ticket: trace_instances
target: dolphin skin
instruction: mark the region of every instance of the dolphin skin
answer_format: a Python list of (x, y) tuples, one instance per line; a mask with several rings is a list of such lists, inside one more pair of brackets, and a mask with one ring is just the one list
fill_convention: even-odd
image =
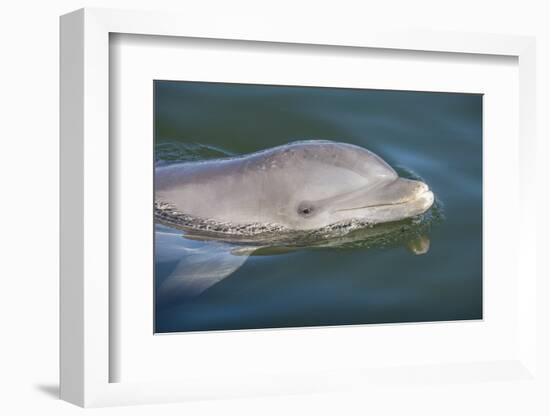
[(312, 140), (292, 143), (241, 156), (195, 162), (178, 163), (155, 168), (155, 214), (157, 221), (190, 229), (199, 228), (224, 234), (258, 234), (268, 231), (309, 231), (353, 223), (372, 225), (402, 220), (422, 214), (430, 208), (434, 201), (434, 194), (424, 182), (400, 177), (392, 167), (373, 152), (359, 146), (331, 141)]

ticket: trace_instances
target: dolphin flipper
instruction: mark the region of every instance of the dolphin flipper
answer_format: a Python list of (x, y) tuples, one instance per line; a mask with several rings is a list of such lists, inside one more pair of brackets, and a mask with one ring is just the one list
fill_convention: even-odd
[(221, 242), (193, 240), (187, 239), (179, 233), (162, 226), (157, 226), (156, 233), (156, 245), (163, 248), (157, 251), (163, 255), (159, 260), (165, 263), (176, 263), (175, 267), (167, 276), (157, 280), (156, 298), (164, 303), (193, 298), (198, 296), (206, 290), (238, 270), (246, 261), (251, 251), (246, 249), (241, 249), (237, 246)]

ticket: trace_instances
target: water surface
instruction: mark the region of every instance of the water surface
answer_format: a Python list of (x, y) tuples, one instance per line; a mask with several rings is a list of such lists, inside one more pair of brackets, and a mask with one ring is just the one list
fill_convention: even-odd
[[(482, 315), (482, 96), (477, 94), (442, 93), (266, 86), (233, 84), (155, 81), (155, 152), (157, 164), (202, 160), (248, 153), (297, 140), (324, 139), (356, 144), (377, 153), (403, 175), (423, 179), (437, 196), (437, 206), (420, 223), (399, 225), (384, 238), (369, 238), (321, 247), (251, 253), (234, 244), (193, 239), (178, 230), (160, 224), (156, 225), (155, 271), (155, 332), (171, 332), (286, 327), (479, 319)], [(178, 277), (192, 274), (197, 280), (209, 274), (228, 275), (195, 296)], [(418, 234), (430, 237), (430, 249), (425, 255), (415, 255), (405, 246)]]

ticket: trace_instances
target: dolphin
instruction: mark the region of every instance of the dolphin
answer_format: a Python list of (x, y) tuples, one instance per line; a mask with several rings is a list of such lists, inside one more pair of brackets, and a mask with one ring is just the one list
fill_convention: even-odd
[[(355, 145), (330, 141), (311, 140), (292, 143), (245, 155), (220, 159), (177, 163), (157, 167), (155, 171), (155, 217), (158, 223), (156, 237), (158, 246), (162, 245), (175, 267), (163, 281), (157, 281), (157, 297), (167, 303), (180, 302), (196, 297), (240, 268), (250, 255), (270, 255), (306, 247), (335, 247), (375, 236), (400, 233), (400, 221), (415, 217), (427, 211), (434, 202), (434, 194), (424, 182), (400, 177), (392, 167), (373, 152)], [(410, 238), (406, 244), (414, 254), (425, 254), (429, 249), (429, 239), (423, 235)], [(185, 230), (182, 237), (176, 230)]]
[(178, 163), (157, 168), (155, 174), (155, 214), (158, 220), (175, 226), (179, 221), (184, 228), (202, 227), (209, 231), (233, 234), (245, 233), (258, 234), (268, 231), (315, 230), (339, 224), (349, 224), (353, 221), (371, 225), (401, 220), (421, 214), (428, 210), (434, 202), (434, 195), (425, 182), (399, 177), (395, 170), (381, 158), (369, 150), (355, 145), (329, 141), (312, 140), (291, 143), (242, 156), (196, 162)]

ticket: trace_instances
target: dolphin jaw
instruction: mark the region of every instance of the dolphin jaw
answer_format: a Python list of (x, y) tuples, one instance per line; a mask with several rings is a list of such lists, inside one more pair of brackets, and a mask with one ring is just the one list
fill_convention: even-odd
[(333, 212), (334, 216), (340, 217), (337, 222), (353, 220), (360, 221), (374, 225), (378, 224), (398, 221), (424, 214), (433, 205), (435, 198), (433, 192), (426, 186), (421, 188), (413, 196), (407, 200), (396, 201), (391, 203), (379, 204), (363, 207), (344, 209)]

